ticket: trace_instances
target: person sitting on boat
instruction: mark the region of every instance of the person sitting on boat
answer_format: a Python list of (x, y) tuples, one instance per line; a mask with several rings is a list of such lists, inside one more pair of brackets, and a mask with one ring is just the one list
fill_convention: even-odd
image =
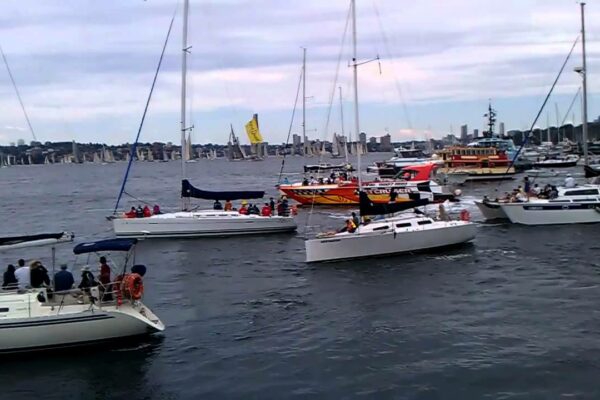
[(356, 230), (356, 226), (355, 225), (351, 219), (347, 219), (343, 227), (337, 231), (337, 233), (341, 233), (346, 232), (352, 233)]
[(152, 213), (148, 205), (145, 205), (143, 209), (143, 215), (144, 217), (148, 217), (152, 216)]
[(271, 208), (269, 204), (270, 203), (265, 203), (263, 207), (262, 206), (261, 215), (267, 217), (268, 217), (272, 215), (271, 212)]
[(284, 177), (283, 182), (283, 184), (288, 185), (290, 184), (288, 177)]
[(353, 223), (356, 227), (360, 225), (360, 220), (358, 216), (357, 216), (355, 212), (352, 212), (351, 214)]
[(548, 198), (551, 199), (556, 199), (558, 196), (558, 191), (556, 187), (555, 186), (551, 186), (551, 189)]
[(136, 218), (143, 218), (144, 216), (144, 212), (141, 206), (138, 206), (136, 210)]
[(80, 289), (89, 294), (89, 288), (97, 286), (98, 284), (90, 270), (90, 266), (83, 266), (81, 272), (82, 270), (81, 277), (81, 281), (78, 287)]
[(50, 286), (50, 281), (47, 270), (40, 261), (33, 261), (30, 266), (31, 271), (30, 272), (30, 283), (31, 287), (36, 288), (40, 288), (44, 286)]
[(18, 287), (21, 291), (30, 287), (30, 268), (25, 265), (24, 259), (18, 259), (18, 266), (15, 271), (15, 275), (18, 281)]
[(108, 301), (112, 300), (111, 287), (110, 282), (111, 284), (111, 271), (110, 267), (107, 263), (106, 257), (101, 256), (99, 260), (100, 264), (100, 273), (98, 279), (100, 283), (101, 283), (105, 293), (101, 296), (103, 301), (104, 300)]
[(10, 264), (9, 264), (6, 271), (4, 272), (3, 277), (3, 281), (2, 288), (5, 290), (16, 290), (18, 287), (18, 281), (15, 275), (15, 269), (14, 265)]
[(137, 216), (135, 207), (132, 206), (130, 211), (126, 213), (125, 212), (125, 217), (128, 218), (136, 218), (136, 216)]
[(73, 276), (71, 272), (67, 270), (67, 264), (61, 264), (60, 269), (61, 270), (54, 275), (54, 284), (56, 292), (68, 291), (72, 289), (75, 282)]
[(305, 177), (302, 182), (302, 185), (305, 186), (309, 186), (309, 180)]
[(219, 200), (215, 200), (215, 202), (213, 204), (213, 210), (223, 210), (223, 207)]
[(161, 210), (160, 209), (159, 205), (155, 204), (153, 207), (153, 214), (156, 215), (162, 214)]
[(248, 204), (246, 200), (244, 200), (241, 202), (241, 206), (238, 212), (240, 213), (238, 214), (246, 215), (248, 214), (248, 210), (247, 205)]
[(537, 183), (536, 183), (531, 190), (531, 193), (536, 196), (539, 196), (541, 192), (541, 189)]
[(270, 197), (269, 205), (271, 210), (271, 215), (274, 215), (275, 211), (275, 202), (273, 197)]
[(576, 185), (575, 179), (573, 178), (571, 174), (568, 174), (566, 178), (565, 179), (565, 185), (563, 185), (567, 188), (574, 188)]
[(228, 198), (225, 202), (224, 209), (224, 211), (232, 211), (233, 207), (233, 205), (232, 203)]

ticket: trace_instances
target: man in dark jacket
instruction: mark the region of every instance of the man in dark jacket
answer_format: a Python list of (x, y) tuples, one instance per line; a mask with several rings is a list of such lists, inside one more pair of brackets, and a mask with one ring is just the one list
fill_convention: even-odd
[(31, 269), (30, 276), (31, 281), (30, 283), (33, 288), (40, 288), (44, 286), (50, 286), (50, 281), (47, 269), (43, 266), (41, 262), (36, 261), (31, 265)]
[(71, 272), (67, 271), (67, 264), (62, 264), (60, 268), (61, 270), (55, 274), (54, 278), (55, 290), (58, 292), (63, 291), (67, 291), (73, 288), (74, 282), (74, 278)]

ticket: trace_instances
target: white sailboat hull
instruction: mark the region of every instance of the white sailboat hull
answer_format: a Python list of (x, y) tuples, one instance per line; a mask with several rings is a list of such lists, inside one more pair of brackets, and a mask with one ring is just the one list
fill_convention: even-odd
[(508, 219), (507, 215), (506, 215), (501, 207), (500, 203), (492, 202), (475, 201), (475, 203), (479, 209), (483, 216), (485, 220), (489, 220)]
[(461, 244), (474, 239), (477, 229), (475, 224), (462, 221), (451, 221), (449, 222), (437, 222), (418, 228), (399, 228), (392, 231), (341, 234), (329, 237), (306, 240), (305, 245), (307, 262), (319, 262), (387, 255), (406, 252), (419, 251)]
[(573, 202), (565, 201), (567, 202), (521, 203), (512, 203), (500, 205), (503, 211), (512, 223), (528, 225), (578, 224), (581, 223), (600, 223), (600, 202), (596, 201), (590, 202)]
[[(113, 306), (105, 309), (91, 308), (89, 304), (63, 307), (60, 311), (58, 306), (54, 307), (51, 315), (44, 315), (33, 317), (0, 319), (0, 353), (7, 353), (48, 349), (59, 347), (75, 346), (92, 344), (163, 331), (165, 326), (145, 307), (140, 303), (139, 307), (143, 308), (144, 315), (134, 306), (125, 303), (119, 307)], [(69, 310), (74, 307), (78, 310)]]
[(145, 218), (119, 218), (113, 220), (113, 227), (117, 237), (161, 237), (165, 238), (174, 237), (213, 237), (290, 232), (295, 231), (297, 226), (293, 217), (274, 216), (270, 217), (265, 217), (257, 215), (242, 215), (237, 212), (212, 211), (185, 212), (162, 214)]

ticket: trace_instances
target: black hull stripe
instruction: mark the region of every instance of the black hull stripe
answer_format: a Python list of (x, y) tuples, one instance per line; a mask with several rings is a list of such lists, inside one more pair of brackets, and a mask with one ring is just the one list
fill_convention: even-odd
[(152, 334), (152, 331), (148, 331), (147, 333), (125, 336), (103, 339), (87, 341), (82, 341), (70, 343), (62, 344), (26, 347), (15, 349), (6, 349), (0, 350), (0, 354), (5, 357), (9, 357), (16, 354), (33, 352), (38, 351), (49, 351), (69, 348), (89, 346), (101, 346), (113, 342), (126, 342), (135, 338), (143, 337)]
[(61, 324), (79, 323), (95, 321), (108, 319), (115, 318), (114, 316), (106, 315), (94, 315), (92, 316), (79, 317), (71, 318), (62, 318), (39, 321), (16, 322), (6, 323), (0, 323), (0, 329), (24, 328), (29, 327), (38, 327)]

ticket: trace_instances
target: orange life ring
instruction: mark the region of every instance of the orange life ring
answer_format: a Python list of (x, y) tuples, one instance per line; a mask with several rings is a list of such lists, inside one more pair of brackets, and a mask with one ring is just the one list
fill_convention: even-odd
[(470, 214), (467, 209), (462, 209), (460, 213), (460, 220), (462, 221), (466, 221), (466, 222), (470, 221)]
[(135, 300), (139, 300), (142, 296), (144, 291), (144, 287), (142, 277), (136, 273), (130, 274), (125, 274), (122, 281), (121, 288), (125, 297)]

